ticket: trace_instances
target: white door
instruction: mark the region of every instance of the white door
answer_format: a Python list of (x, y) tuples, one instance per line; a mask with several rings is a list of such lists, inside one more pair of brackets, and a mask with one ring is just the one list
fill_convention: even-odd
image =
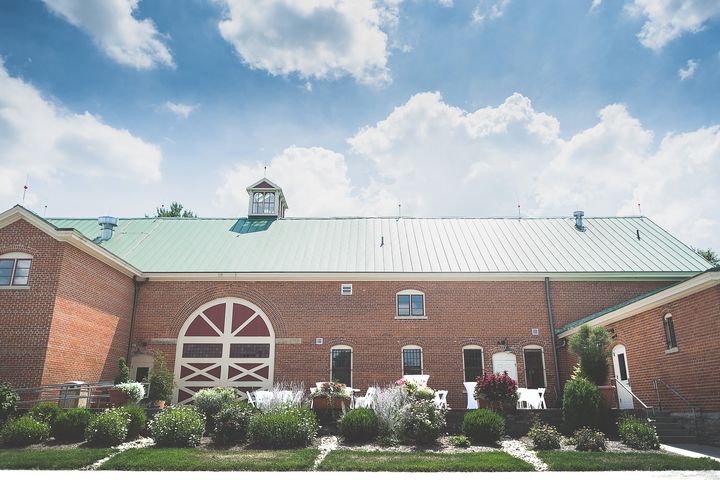
[(617, 385), (617, 394), (620, 409), (634, 409), (633, 398), (630, 392), (629, 373), (627, 362), (627, 357), (626, 350), (624, 345), (616, 345), (612, 351), (614, 370), (614, 374), (617, 383), (622, 384), (623, 385)]
[(508, 375), (517, 382), (518, 380), (516, 356), (510, 352), (499, 352), (492, 355), (493, 366), (493, 373), (500, 374), (507, 370)]

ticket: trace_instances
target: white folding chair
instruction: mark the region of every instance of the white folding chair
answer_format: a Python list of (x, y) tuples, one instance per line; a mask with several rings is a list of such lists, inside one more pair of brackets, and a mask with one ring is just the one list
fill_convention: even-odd
[(531, 409), (531, 404), (532, 398), (530, 397), (528, 389), (524, 388), (518, 388), (517, 391), (518, 398), (517, 403), (517, 409)]
[(246, 393), (248, 404), (252, 405), (252, 406), (257, 408), (257, 406), (255, 401), (253, 397), (253, 392), (250, 391), (246, 392)]
[(372, 406), (375, 400), (376, 388), (374, 387), (368, 387), (368, 388), (364, 396), (355, 398), (353, 408), (368, 408)]
[(448, 409), (447, 401), (447, 397), (448, 391), (446, 390), (435, 390), (434, 402), (437, 408)]
[(544, 396), (546, 389), (547, 388), (538, 388), (537, 390), (539, 398), (539, 401), (537, 405), (537, 408), (542, 409), (547, 409)]
[(273, 393), (268, 391), (254, 391), (255, 402), (255, 406), (261, 410), (265, 410), (272, 402), (273, 397)]

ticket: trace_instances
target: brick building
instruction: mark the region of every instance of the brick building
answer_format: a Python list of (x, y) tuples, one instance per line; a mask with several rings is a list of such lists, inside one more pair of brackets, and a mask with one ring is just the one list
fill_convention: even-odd
[[(143, 377), (152, 366), (152, 353), (163, 351), (176, 375), (178, 401), (186, 400), (201, 387), (229, 384), (243, 390), (267, 387), (274, 381), (297, 381), (308, 386), (334, 377), (358, 388), (391, 382), (405, 374), (428, 374), (430, 387), (448, 390), (450, 407), (463, 408), (467, 399), (464, 383), (484, 370), (507, 371), (524, 387), (547, 387), (547, 400), (552, 403), (568, 374), (569, 359), (562, 344), (567, 333), (591, 315), (641, 297), (675, 290), (711, 267), (693, 251), (645, 217), (586, 218), (578, 211), (574, 218), (284, 218), (288, 205), (280, 188), (265, 178), (249, 187), (248, 217), (228, 219), (160, 218), (113, 219), (44, 219), (18, 205), (0, 215), (0, 378), (21, 387), (75, 380), (90, 382), (113, 378), (119, 356), (130, 359), (132, 377)], [(615, 325), (618, 342), (625, 342), (627, 367), (634, 373), (655, 368), (659, 361), (622, 331), (620, 324), (651, 331), (653, 341), (665, 334), (648, 310)], [(720, 298), (717, 287), (677, 303), (682, 319), (698, 316), (717, 327)], [(693, 351), (706, 345), (700, 326), (680, 331), (678, 320), (677, 340), (688, 341), (683, 362), (717, 362), (717, 355), (694, 357)], [(644, 395), (646, 386), (631, 387)]]

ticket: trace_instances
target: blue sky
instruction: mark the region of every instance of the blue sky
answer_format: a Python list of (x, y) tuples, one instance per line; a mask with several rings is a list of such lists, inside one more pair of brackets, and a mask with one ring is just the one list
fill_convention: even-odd
[(176, 199), (204, 216), (241, 216), (246, 212), (246, 189), (268, 163), (268, 176), (285, 188), (292, 216), (395, 215), (400, 201), (404, 215), (496, 216), (521, 215), (567, 215), (579, 207), (591, 215), (637, 214), (638, 208), (686, 242), (720, 250), (720, 117), (720, 5), (702, 0), (651, 1), (391, 0), (268, 0), (260, 3), (247, 0), (109, 0), (91, 3), (74, 0), (19, 0), (0, 3), (0, 202), (8, 207), (20, 201), (26, 176), (31, 176), (26, 205), (50, 216), (140, 216)]

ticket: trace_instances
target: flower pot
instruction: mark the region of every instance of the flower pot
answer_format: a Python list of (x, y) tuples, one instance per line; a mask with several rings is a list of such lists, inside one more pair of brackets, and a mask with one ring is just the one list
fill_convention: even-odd
[(153, 408), (164, 409), (166, 405), (166, 401), (164, 400), (153, 400), (152, 403)]
[(350, 408), (351, 399), (347, 398), (336, 398), (331, 402), (329, 398), (325, 397), (317, 397), (312, 400), (313, 409), (318, 411), (337, 410), (346, 410)]
[(109, 400), (110, 406), (114, 407), (118, 407), (126, 405), (129, 401), (129, 396), (124, 392), (115, 388), (111, 388), (109, 391)]
[(602, 386), (598, 386), (599, 391), (606, 403), (609, 408), (613, 409), (618, 408), (617, 401), (617, 396), (616, 387), (612, 385), (604, 385)]

